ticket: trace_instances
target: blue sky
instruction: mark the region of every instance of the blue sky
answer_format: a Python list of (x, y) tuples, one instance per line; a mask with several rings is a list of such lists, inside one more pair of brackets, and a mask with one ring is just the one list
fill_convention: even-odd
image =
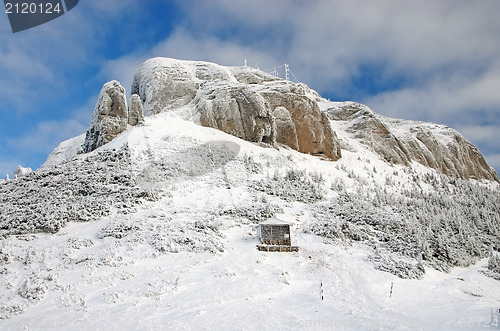
[(386, 116), (440, 123), (457, 129), (479, 148), (491, 166), (500, 170), (500, 146), (497, 142), (500, 124), (500, 1), (432, 0), (397, 1), (291, 0), (174, 0), (170, 1), (150, 0), (82, 0), (73, 10), (59, 18), (41, 26), (15, 34), (11, 32), (6, 13), (0, 17), (0, 174), (11, 174), (18, 164), (36, 169), (45, 161), (48, 154), (62, 141), (85, 132), (102, 85), (109, 80), (118, 79), (129, 92), (133, 74), (139, 64), (154, 55), (190, 60), (212, 61), (224, 65), (243, 65), (246, 58), (249, 65), (267, 69), (288, 63), (297, 78), (319, 92), (323, 97), (339, 101), (350, 100), (365, 103), (378, 113)]

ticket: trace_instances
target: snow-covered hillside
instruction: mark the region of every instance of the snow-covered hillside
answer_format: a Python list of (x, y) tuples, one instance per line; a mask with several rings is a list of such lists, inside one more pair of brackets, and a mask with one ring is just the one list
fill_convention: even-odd
[[(43, 168), (14, 180), (0, 182), (0, 329), (220, 329), (227, 330), (316, 329), (402, 330), (425, 329), (480, 329), (499, 326), (500, 293), (499, 272), (500, 190), (498, 182), (485, 180), (465, 180), (445, 175), (415, 161), (406, 165), (389, 162), (351, 130), (351, 122), (330, 120), (343, 149), (339, 161), (301, 153), (285, 145), (250, 142), (210, 127), (203, 127), (189, 120), (195, 109), (187, 102), (172, 112), (164, 112), (146, 117), (144, 124), (129, 128), (109, 143), (87, 154), (78, 154), (84, 135), (63, 143), (51, 154)], [(270, 253), (257, 251), (256, 225), (272, 216), (292, 224), (292, 244), (300, 247), (299, 253)], [(321, 109), (331, 109), (340, 105), (322, 100)]]

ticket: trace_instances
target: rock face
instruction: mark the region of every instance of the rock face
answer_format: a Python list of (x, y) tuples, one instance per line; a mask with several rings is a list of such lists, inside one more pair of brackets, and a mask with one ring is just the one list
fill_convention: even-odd
[(128, 107), (128, 124), (132, 126), (136, 126), (136, 125), (144, 123), (144, 119), (142, 103), (139, 96), (137, 94), (133, 94), (130, 98), (129, 100)]
[(288, 110), (285, 107), (279, 106), (274, 109), (273, 115), (275, 119), (276, 130), (276, 134), (280, 139), (278, 142), (291, 147), (293, 149), (298, 150), (299, 146), (297, 136), (297, 131), (290, 114)]
[[(325, 113), (320, 110), (318, 102), (322, 100), (317, 93), (312, 91), (305, 84), (296, 84), (284, 82), (284, 84), (277, 84), (272, 88), (264, 89), (260, 92), (268, 102), (271, 108), (281, 116), (277, 123), (277, 130), (280, 134), (277, 135), (277, 142), (285, 144), (301, 152), (319, 155), (323, 155), (331, 159), (336, 160), (341, 157), (340, 144), (335, 133), (332, 129), (328, 118)], [(295, 131), (290, 127), (291, 122), (295, 128), (296, 136), (289, 136)], [(297, 140), (298, 148), (293, 147), (295, 139)], [(288, 111), (290, 122), (284, 112)]]
[(150, 115), (165, 111), (178, 110), (187, 105), (193, 106), (193, 116), (201, 125), (215, 128), (249, 141), (273, 144), (280, 143), (303, 153), (318, 154), (334, 160), (341, 158), (340, 145), (335, 133), (331, 128), (328, 118), (319, 108), (318, 103), (321, 99), (319, 95), (304, 85), (282, 80), (250, 67), (223, 67), (212, 63), (181, 61), (163, 58), (155, 58), (145, 62), (137, 69), (132, 87), (132, 93), (138, 94), (144, 106), (144, 113)]
[(226, 89), (217, 87), (218, 83), (214, 86), (193, 100), (202, 125), (218, 129), (225, 132), (249, 141), (257, 142), (276, 143), (276, 132), (274, 120), (272, 113), (266, 100), (257, 92), (252, 90), (243, 84), (237, 84), (235, 88)]
[(126, 130), (128, 123), (128, 112), (125, 91), (118, 81), (112, 81), (105, 84), (101, 90), (92, 117), (91, 121), (86, 133), (86, 137), (82, 148), (85, 153), (92, 151), (101, 146), (111, 141), (119, 134)]
[(412, 160), (450, 176), (454, 176), (464, 179), (483, 179), (499, 181), (498, 175), (493, 168), (489, 167), (484, 158), (476, 147), (468, 141), (454, 129), (445, 126), (430, 123), (391, 119), (376, 115), (370, 108), (357, 103), (348, 102), (339, 104), (326, 110), (327, 115), (332, 121), (345, 122), (346, 131), (352, 134), (353, 138), (357, 139), (377, 153), (387, 161), (397, 164), (409, 165)]
[(114, 139), (119, 134), (126, 130), (128, 125), (136, 125), (144, 121), (144, 117), (142, 113), (142, 105), (138, 96), (131, 96), (131, 107), (127, 108), (126, 94), (125, 89), (121, 86), (119, 82), (114, 80), (105, 84), (101, 90), (92, 117), (91, 121), (87, 130), (85, 140), (82, 146), (82, 151), (85, 153), (92, 151)]

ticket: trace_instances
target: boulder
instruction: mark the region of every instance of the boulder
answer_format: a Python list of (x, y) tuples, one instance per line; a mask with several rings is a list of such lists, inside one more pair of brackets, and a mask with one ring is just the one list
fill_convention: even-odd
[(295, 150), (299, 150), (299, 143), (298, 143), (296, 127), (293, 121), (289, 112), (284, 106), (279, 106), (274, 109), (273, 114), (275, 120), (276, 130), (277, 142), (288, 146)]
[(237, 86), (237, 88), (221, 88), (217, 85), (208, 91), (195, 100), (195, 106), (199, 116), (201, 125), (218, 129), (225, 132), (248, 141), (258, 142), (275, 143), (275, 129), (273, 116), (265, 99), (258, 93), (242, 85)]
[(360, 141), (382, 157), (387, 161), (396, 164), (409, 165), (411, 161), (405, 148), (389, 129), (380, 117), (375, 114), (371, 109), (364, 105), (352, 102), (346, 102), (337, 107), (331, 108), (326, 111), (328, 118), (333, 121), (344, 121), (348, 122), (347, 131), (351, 133), (355, 139)]
[(188, 104), (194, 99), (201, 85), (207, 81), (226, 81), (231, 80), (231, 76), (223, 67), (213, 63), (186, 61), (164, 58), (154, 58), (148, 60), (139, 66), (134, 76), (131, 93), (139, 95), (144, 107), (144, 114), (147, 116), (157, 114), (165, 110), (171, 110), (179, 108)]
[(128, 107), (128, 124), (132, 126), (136, 126), (136, 125), (144, 123), (144, 118), (142, 102), (141, 101), (139, 95), (135, 94), (132, 94), (129, 100)]
[(27, 175), (33, 172), (31, 168), (27, 167), (26, 168), (21, 166), (22, 165), (18, 165), (14, 172), (14, 178), (19, 178)]
[[(274, 84), (273, 88), (262, 89), (260, 92), (269, 104), (270, 108), (274, 110), (280, 107), (279, 113), (287, 110), (292, 123), (295, 128), (295, 136), (291, 137), (287, 135), (294, 132), (280, 127), (280, 134), (277, 135), (277, 141), (284, 143), (300, 152), (316, 155), (321, 155), (333, 160), (338, 160), (341, 156), (340, 143), (335, 132), (332, 129), (328, 118), (325, 113), (320, 110), (318, 103), (321, 99), (317, 93), (311, 90), (303, 84), (298, 84), (282, 81)], [(290, 122), (284, 126), (290, 127)], [(291, 141), (290, 146), (286, 143)], [(295, 146), (295, 140), (298, 144)]]

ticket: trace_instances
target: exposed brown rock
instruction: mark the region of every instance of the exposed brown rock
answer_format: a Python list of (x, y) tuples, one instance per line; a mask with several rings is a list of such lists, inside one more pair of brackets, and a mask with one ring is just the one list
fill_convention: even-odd
[(371, 109), (358, 103), (346, 102), (330, 109), (327, 112), (329, 118), (334, 121), (344, 121), (348, 123), (347, 131), (386, 160), (393, 163), (408, 165), (413, 161), (435, 169), (445, 174), (465, 179), (483, 179), (499, 181), (499, 177), (493, 168), (488, 165), (478, 149), (455, 130), (445, 126), (429, 123), (391, 119), (376, 115)]
[[(307, 93), (309, 89), (303, 85), (286, 82), (287, 83), (278, 84), (271, 89), (262, 90), (261, 93), (268, 102), (272, 110), (280, 107), (287, 110), (295, 128), (296, 138), (298, 145), (297, 150), (303, 153), (322, 155), (333, 160), (337, 160), (341, 157), (340, 144), (335, 133), (332, 129), (329, 121), (327, 117), (320, 109), (312, 93)], [(291, 137), (278, 135), (277, 142), (292, 140), (292, 149), (295, 138)]]
[(269, 109), (269, 105), (260, 94), (242, 85), (235, 88), (220, 88), (216, 86), (195, 100), (196, 109), (200, 115), (200, 121), (203, 126), (215, 128), (238, 137), (249, 141), (275, 143), (275, 130), (273, 117)]
[(321, 155), (334, 160), (339, 159), (341, 155), (339, 142), (331, 127), (328, 119), (318, 106), (319, 95), (303, 84), (297, 84), (279, 79), (249, 67), (223, 67), (212, 63), (181, 61), (169, 59), (157, 58), (147, 61), (139, 67), (134, 77), (132, 93), (138, 93), (144, 104), (144, 113), (149, 114), (156, 114), (162, 111), (175, 110), (192, 102), (201, 125), (215, 128), (249, 141), (271, 143), (281, 143), (301, 152)]
[(293, 122), (289, 112), (285, 107), (279, 106), (274, 109), (273, 114), (275, 120), (276, 130), (277, 142), (288, 146), (295, 150), (299, 150), (299, 145), (297, 137), (297, 133), (295, 125)]
[(135, 94), (134, 94), (130, 97), (128, 107), (128, 124), (134, 126), (140, 124), (144, 122), (143, 107), (139, 95)]
[(142, 111), (142, 104), (138, 95), (132, 95), (129, 109), (127, 106), (125, 89), (121, 86), (119, 82), (114, 80), (105, 84), (101, 90), (92, 117), (91, 121), (87, 130), (85, 140), (82, 146), (82, 151), (85, 153), (92, 151), (108, 143), (121, 133), (126, 130), (128, 125), (136, 125), (145, 121)]
[(113, 140), (117, 135), (126, 130), (128, 122), (128, 112), (125, 94), (125, 89), (116, 81), (112, 81), (105, 84), (101, 90), (92, 117), (91, 121), (86, 133), (85, 141), (82, 147), (84, 153), (89, 152)]

